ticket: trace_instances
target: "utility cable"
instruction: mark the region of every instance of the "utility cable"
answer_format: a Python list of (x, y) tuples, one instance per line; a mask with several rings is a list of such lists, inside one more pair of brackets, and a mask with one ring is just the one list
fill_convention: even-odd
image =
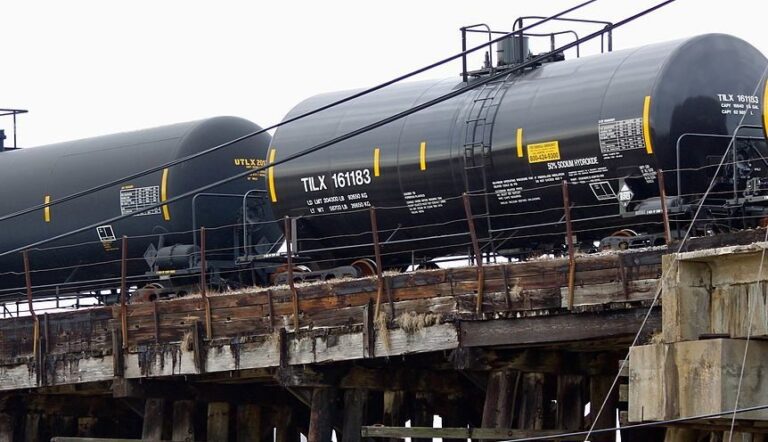
[(509, 33), (495, 39), (410, 72), (375, 86), (353, 94), (341, 99), (285, 120), (281, 122), (196, 153), (136, 173), (56, 199), (47, 203), (40, 204), (8, 214), (0, 216), (0, 222), (88, 195), (117, 185), (200, 157), (269, 131), (305, 118), (369, 94), (467, 55), (505, 39), (517, 34), (521, 35), (525, 31), (560, 17), (599, 0), (589, 0), (520, 29)]
[[(753, 296), (748, 296), (748, 313), (749, 317), (747, 331), (745, 346), (736, 394), (734, 408), (735, 410), (738, 406), (742, 389), (744, 375), (753, 324), (754, 314), (753, 303), (756, 302)], [(766, 229), (766, 234), (763, 242), (759, 267), (757, 279), (757, 287), (760, 288), (766, 252), (765, 242), (768, 241), (768, 229)], [(730, 428), (728, 441), (731, 442), (735, 425), (736, 415), (736, 411), (734, 411), (730, 421)]]
[(704, 419), (710, 419), (725, 416), (734, 413), (743, 413), (768, 409), (768, 404), (764, 404), (756, 406), (747, 407), (740, 409), (727, 410), (721, 412), (698, 415), (651, 422), (646, 422), (618, 427), (603, 428), (587, 431), (583, 431), (543, 436), (537, 436), (507, 440), (502, 442), (528, 442), (546, 440), (572, 438), (583, 436), (588, 436), (592, 434), (607, 433), (626, 430), (632, 430), (662, 426)]
[[(693, 217), (674, 255), (672, 261), (666, 269), (662, 269), (662, 275), (657, 285), (653, 299), (643, 320), (628, 350), (627, 358), (623, 359), (620, 368), (597, 413), (585, 438), (585, 442), (587, 441), (600, 415), (603, 411), (607, 403), (611, 393), (616, 387), (620, 374), (626, 366), (629, 357), (629, 353), (637, 344), (644, 328), (660, 296), (662, 288), (662, 282), (674, 266), (678, 256), (681, 252), (699, 216), (705, 201), (714, 187), (718, 176), (728, 154), (733, 147), (734, 150), (737, 137), (737, 133), (735, 130), (726, 149), (723, 154), (710, 182), (698, 205)], [(756, 94), (768, 70), (767, 64), (753, 95)], [(742, 115), (737, 127), (742, 125), (747, 113)]]
[[(748, 315), (749, 315), (746, 339), (745, 346), (736, 394), (734, 406), (734, 410), (737, 409), (742, 389), (743, 381), (751, 335), (754, 317), (754, 310), (753, 305), (756, 301), (755, 296), (748, 297)], [(757, 287), (760, 289), (766, 253), (765, 241), (768, 242), (768, 230), (767, 228), (763, 243), (757, 277)], [(730, 428), (728, 442), (732, 442), (733, 432), (735, 426), (736, 412), (734, 411), (731, 417)], [(766, 77), (768, 73), (768, 64), (762, 73), (761, 80), (753, 94), (755, 95), (763, 82), (762, 78)], [(740, 125), (743, 124), (746, 114), (742, 115)], [(767, 106), (764, 102), (762, 106)]]
[[(564, 51), (624, 25), (674, 2), (676, 0), (665, 0), (630, 17), (565, 45), (550, 52), (538, 56), (511, 69), (495, 74), (471, 84), (401, 112), (302, 151), (293, 154), (265, 166), (254, 169), (250, 169), (227, 178), (197, 188), (162, 202), (148, 206), (141, 213), (161, 207), (190, 197), (196, 194), (268, 169), (325, 149), (333, 145), (401, 119), (420, 111), (466, 93), (478, 87), (510, 75), (514, 72), (536, 65), (556, 53)], [(0, 253), (0, 257), (15, 253), (90, 230), (102, 225), (109, 224), (137, 215), (139, 213), (131, 213), (110, 218), (42, 240)]]

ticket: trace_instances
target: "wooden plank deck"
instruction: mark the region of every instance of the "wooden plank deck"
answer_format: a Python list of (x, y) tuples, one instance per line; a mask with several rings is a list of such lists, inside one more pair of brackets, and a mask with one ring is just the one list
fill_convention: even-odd
[[(477, 268), (458, 268), (385, 275), (381, 320), (375, 322), (369, 312), (378, 287), (375, 278), (313, 283), (298, 287), (300, 330), (293, 330), (292, 294), (286, 286), (210, 296), (212, 339), (204, 339), (205, 305), (201, 297), (189, 297), (127, 306), (127, 349), (121, 349), (120, 306), (94, 308), (47, 315), (42, 318), (38, 356), (33, 354), (33, 320), (28, 317), (0, 320), (0, 391), (112, 380), (116, 377), (135, 378), (175, 376), (334, 362), (451, 350), (461, 347), (535, 345), (596, 339), (622, 339), (633, 335), (643, 317), (631, 309), (653, 298), (660, 275), (662, 250), (581, 256), (577, 259), (573, 312), (567, 312), (567, 259), (551, 259), (486, 266), (482, 314), (476, 314), (477, 290)], [(659, 325), (655, 314), (652, 325)]]

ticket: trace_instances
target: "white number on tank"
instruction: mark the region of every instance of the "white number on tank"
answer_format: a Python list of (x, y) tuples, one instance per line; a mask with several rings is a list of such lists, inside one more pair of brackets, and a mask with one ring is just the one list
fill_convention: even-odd
[(353, 171), (338, 172), (331, 175), (332, 180), (335, 188), (342, 188), (355, 186), (359, 186), (371, 183), (371, 175), (369, 169), (358, 169)]

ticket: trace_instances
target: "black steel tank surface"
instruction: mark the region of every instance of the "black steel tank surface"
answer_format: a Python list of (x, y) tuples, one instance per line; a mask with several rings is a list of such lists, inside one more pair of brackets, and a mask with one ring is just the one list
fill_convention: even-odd
[[(197, 196), (147, 211), (142, 210), (199, 187), (262, 165), (271, 137), (265, 133), (239, 142), (210, 154), (80, 198), (8, 220), (0, 222), (0, 251), (4, 252), (123, 214), (136, 213), (133, 217), (44, 245), (30, 251), (33, 286), (49, 285), (62, 292), (75, 289), (75, 282), (93, 281), (120, 276), (121, 236), (128, 236), (129, 275), (140, 275), (149, 270), (154, 260), (164, 258), (156, 250), (171, 247), (193, 254), (197, 240), (190, 231), (205, 225), (209, 262), (234, 262), (237, 225), (242, 222), (243, 195), (250, 191), (247, 209), (258, 208), (261, 194), (261, 219), (272, 219), (271, 209), (263, 198), (265, 187), (263, 174), (256, 174), (218, 187)], [(0, 188), (1, 214), (7, 214), (74, 193), (181, 158), (235, 139), (261, 129), (251, 121), (233, 117), (217, 117), (203, 120), (50, 145), (4, 152), (0, 154), (0, 176), (4, 185)], [(0, 258), (0, 297), (14, 295), (24, 283), (21, 253)], [(273, 243), (281, 234), (278, 228), (267, 226), (260, 231), (264, 243)], [(114, 279), (104, 283), (108, 287), (115, 287)]]
[[(439, 239), (439, 245), (466, 251), (469, 240), (461, 194), (470, 193), (474, 215), (490, 214), (477, 220), (481, 235), (494, 237), (499, 248), (533, 240), (519, 227), (555, 222), (563, 219), (562, 181), (568, 180), (572, 206), (590, 207), (574, 210), (574, 219), (593, 218), (575, 225), (581, 237), (589, 237), (589, 230), (611, 229), (627, 222), (618, 216), (621, 207), (659, 194), (656, 169), (699, 168), (710, 163), (712, 153), (723, 154), (705, 142), (683, 145), (679, 167), (676, 161), (676, 141), (685, 132), (732, 134), (738, 124), (761, 124), (759, 88), (767, 58), (748, 43), (728, 35), (710, 34), (691, 38), (543, 65), (478, 88), (471, 92), (287, 164), (275, 166), (269, 173), (270, 198), (277, 216), (304, 217), (298, 223), (299, 242), (306, 251), (336, 247), (335, 257), (347, 253), (340, 245), (370, 241), (370, 218), (367, 208), (375, 205), (385, 253), (420, 246), (413, 238), (453, 235)], [(276, 130), (266, 161), (275, 161), (464, 86), (456, 79), (399, 84)], [(286, 119), (353, 93), (348, 91), (315, 96), (299, 104), (287, 115)], [(682, 178), (681, 194), (704, 191), (709, 181), (705, 173), (688, 173)], [(673, 174), (666, 179), (668, 195), (678, 194)]]
[(768, 102), (768, 77), (764, 83), (763, 90), (762, 112), (763, 116), (763, 132), (766, 139), (768, 139), (768, 106), (765, 105), (766, 102)]

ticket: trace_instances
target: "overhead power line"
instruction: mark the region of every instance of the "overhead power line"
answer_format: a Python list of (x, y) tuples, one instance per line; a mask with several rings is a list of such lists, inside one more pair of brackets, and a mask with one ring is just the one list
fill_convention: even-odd
[(604, 428), (587, 431), (582, 431), (543, 436), (530, 437), (506, 440), (502, 442), (528, 442), (546, 440), (573, 438), (591, 435), (589, 434), (610, 433), (618, 431), (632, 430), (670, 425), (673, 424), (705, 419), (709, 419), (726, 416), (732, 414), (764, 410), (768, 409), (768, 404), (754, 406), (738, 409), (728, 410), (720, 412), (671, 419), (660, 421), (646, 422), (618, 427)]
[[(151, 210), (188, 198), (196, 194), (268, 169), (325, 149), (338, 143), (370, 131), (461, 95), (480, 86), (500, 79), (513, 73), (535, 65), (557, 53), (567, 50), (624, 25), (674, 2), (676, 0), (666, 0), (614, 24), (546, 53), (540, 55), (511, 69), (492, 75), (461, 88), (401, 112), (312, 147), (288, 156), (265, 166), (245, 171), (224, 179), (202, 186), (145, 208), (142, 213)], [(137, 215), (138, 212), (110, 218), (42, 240), (0, 253), (0, 257), (19, 252), (32, 247), (36, 247), (96, 228), (101, 225), (113, 223)]]
[(457, 59), (517, 34), (521, 35), (525, 31), (560, 17), (599, 0), (588, 0), (573, 7), (541, 20), (530, 25), (474, 47), (405, 74), (380, 84), (348, 96), (328, 104), (311, 110), (273, 125), (207, 149), (151, 168), (59, 198), (47, 203), (43, 203), (11, 213), (0, 216), (0, 222), (39, 210), (69, 201), (160, 171), (209, 154), (266, 132), (305, 118), (364, 96)]

